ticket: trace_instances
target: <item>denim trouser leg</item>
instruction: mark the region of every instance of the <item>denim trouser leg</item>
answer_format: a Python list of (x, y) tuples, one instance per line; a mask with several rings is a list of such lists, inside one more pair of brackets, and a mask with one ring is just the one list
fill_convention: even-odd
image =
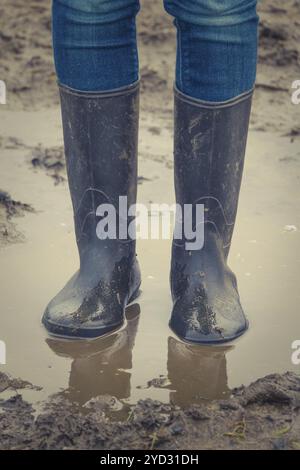
[[(181, 91), (196, 98), (211, 101), (223, 101), (236, 96), (252, 88), (255, 80), (257, 48), (257, 25), (256, 0), (164, 0), (166, 10), (174, 17), (178, 33), (178, 40), (176, 70), (176, 84)], [(139, 9), (139, 0), (53, 0), (53, 41), (56, 69), (59, 81), (63, 84), (84, 91), (109, 90), (131, 84), (138, 79), (138, 55), (137, 51), (135, 17)]]
[(208, 101), (225, 101), (251, 89), (255, 83), (257, 52), (257, 30), (258, 18), (256, 12), (256, 0), (164, 0), (165, 8), (175, 19), (178, 40), (176, 68), (176, 86), (184, 93), (196, 98)]
[(139, 9), (139, 0), (53, 0), (52, 9), (52, 23), (54, 56), (57, 75), (60, 83), (75, 89), (85, 91), (104, 91), (130, 85), (138, 79), (138, 55), (137, 50), (135, 17)]

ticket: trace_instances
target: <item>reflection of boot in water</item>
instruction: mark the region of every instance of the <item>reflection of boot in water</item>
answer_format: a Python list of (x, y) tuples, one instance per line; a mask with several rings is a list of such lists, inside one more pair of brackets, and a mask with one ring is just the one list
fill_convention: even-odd
[(170, 382), (170, 388), (172, 391), (169, 399), (177, 405), (185, 406), (196, 403), (200, 403), (206, 400), (225, 398), (231, 394), (227, 384), (226, 357), (225, 354), (233, 347), (217, 346), (201, 346), (184, 343), (174, 338), (169, 337), (168, 344), (168, 374)]
[(102, 395), (110, 395), (120, 399), (128, 398), (130, 395), (130, 380), (131, 374), (129, 371), (132, 367), (132, 351), (134, 344), (139, 318), (140, 309), (138, 304), (134, 304), (126, 309), (127, 324), (125, 328), (108, 336), (94, 340), (86, 341), (84, 340), (80, 341), (62, 340), (51, 338), (46, 339), (48, 345), (57, 355), (73, 358), (70, 374), (69, 383), (68, 398), (82, 405), (92, 398)]

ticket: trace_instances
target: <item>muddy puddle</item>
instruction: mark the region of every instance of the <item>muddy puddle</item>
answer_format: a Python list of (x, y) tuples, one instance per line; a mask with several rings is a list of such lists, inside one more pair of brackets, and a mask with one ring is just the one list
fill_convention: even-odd
[[(7, 364), (0, 366), (0, 371), (28, 380), (42, 389), (24, 389), (23, 396), (35, 405), (55, 393), (62, 394), (72, 402), (87, 408), (91, 399), (104, 400), (110, 415), (127, 416), (130, 405), (147, 397), (184, 406), (230, 396), (232, 388), (250, 382), (271, 372), (300, 371), (291, 361), (293, 340), (300, 339), (299, 305), (300, 301), (300, 224), (299, 201), (300, 154), (299, 141), (262, 132), (250, 131), (246, 165), (237, 223), (229, 263), (237, 274), (242, 302), (250, 322), (250, 328), (246, 335), (233, 344), (220, 347), (201, 347), (181, 342), (168, 328), (171, 305), (169, 286), (170, 240), (139, 240), (137, 249), (143, 276), (141, 296), (127, 310), (127, 323), (121, 330), (101, 339), (90, 341), (67, 341), (49, 337), (40, 322), (45, 306), (77, 268), (78, 261), (73, 230), (71, 205), (66, 182), (59, 183), (40, 168), (34, 168), (31, 162), (32, 150), (40, 142), (51, 148), (62, 144), (59, 110), (55, 109), (35, 112), (1, 112), (1, 130), (4, 138), (17, 137), (19, 143), (1, 148), (0, 188), (17, 200), (29, 205), (35, 210), (13, 220), (17, 229), (24, 237), (18, 242), (2, 244), (0, 251), (1, 266), (0, 273), (0, 339), (6, 342)], [(173, 203), (172, 135), (167, 126), (158, 133), (154, 132), (152, 123), (142, 116), (140, 137), (139, 184), (139, 202)]]

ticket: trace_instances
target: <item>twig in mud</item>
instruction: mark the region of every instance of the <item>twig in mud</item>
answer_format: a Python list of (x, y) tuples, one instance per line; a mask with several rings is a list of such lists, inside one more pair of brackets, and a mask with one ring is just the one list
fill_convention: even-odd
[(150, 450), (153, 450), (156, 443), (158, 439), (157, 434), (157, 432), (155, 432), (151, 435), (150, 436), (152, 439), (151, 443)]
[(134, 413), (134, 412), (132, 408), (129, 413), (126, 421), (129, 422), (133, 419)]
[(292, 429), (292, 425), (288, 425), (284, 427), (275, 431), (273, 435), (273, 437), (281, 437), (288, 433)]
[(243, 420), (237, 423), (232, 432), (228, 432), (224, 433), (224, 436), (231, 437), (244, 440), (246, 439), (246, 422), (244, 417)]

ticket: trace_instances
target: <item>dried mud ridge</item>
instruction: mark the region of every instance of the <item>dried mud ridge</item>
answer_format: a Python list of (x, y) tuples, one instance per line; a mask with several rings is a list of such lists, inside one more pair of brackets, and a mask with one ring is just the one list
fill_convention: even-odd
[(31, 205), (20, 202), (13, 199), (11, 197), (8, 193), (0, 190), (0, 246), (5, 244), (19, 242), (24, 241), (24, 237), (22, 233), (18, 231), (15, 224), (12, 220), (14, 218), (23, 216), (27, 212), (34, 212), (34, 209)]
[(34, 148), (30, 157), (30, 162), (32, 166), (37, 169), (41, 169), (45, 170), (47, 174), (53, 178), (55, 185), (65, 181), (66, 165), (65, 166), (64, 150), (62, 146), (47, 148), (41, 145), (40, 145)]
[[(32, 168), (44, 170), (49, 177), (53, 178), (53, 180), (55, 185), (66, 181), (66, 167), (64, 154), (64, 150), (63, 146), (45, 147), (41, 144), (34, 148), (33, 148), (29, 155), (29, 162)], [(142, 176), (138, 177), (138, 184), (141, 184), (145, 181), (149, 181), (149, 179)]]
[(22, 389), (34, 387), (27, 382), (13, 379), (4, 374), (0, 374), (0, 390), (13, 389), (17, 394), (8, 399), (0, 399), (0, 449), (162, 449), (300, 449), (300, 376), (288, 372), (282, 375), (274, 374), (258, 380), (247, 387), (243, 386), (233, 390), (231, 399), (225, 400), (217, 400), (204, 405), (195, 405), (183, 410), (176, 406), (164, 404), (150, 399), (141, 401), (131, 409), (126, 421), (111, 421), (105, 417), (103, 400), (92, 400), (86, 412), (82, 413), (81, 409), (70, 403), (62, 394), (58, 394), (48, 401), (43, 403), (42, 410), (38, 412), (21, 397)]

